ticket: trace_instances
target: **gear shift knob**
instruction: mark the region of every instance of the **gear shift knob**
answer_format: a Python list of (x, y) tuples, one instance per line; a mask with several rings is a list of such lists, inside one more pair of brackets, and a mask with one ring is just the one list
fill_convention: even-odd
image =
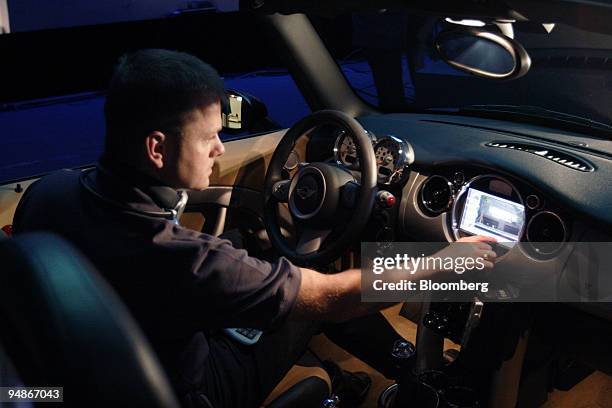
[(338, 408), (340, 403), (340, 400), (338, 396), (334, 395), (333, 395), (326, 399), (322, 402), (321, 408)]
[(414, 356), (416, 352), (415, 346), (411, 342), (404, 340), (396, 340), (394, 343), (391, 354), (396, 359), (401, 360), (405, 360), (410, 358)]

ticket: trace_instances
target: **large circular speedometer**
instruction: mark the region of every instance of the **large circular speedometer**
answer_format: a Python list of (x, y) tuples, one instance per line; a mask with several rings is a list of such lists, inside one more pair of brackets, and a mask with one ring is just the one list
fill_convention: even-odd
[(374, 148), (378, 171), (378, 181), (382, 184), (392, 184), (400, 181), (405, 174), (405, 170), (409, 164), (411, 164), (414, 159), (412, 148), (407, 142), (393, 136), (387, 136), (380, 139), (376, 144)]

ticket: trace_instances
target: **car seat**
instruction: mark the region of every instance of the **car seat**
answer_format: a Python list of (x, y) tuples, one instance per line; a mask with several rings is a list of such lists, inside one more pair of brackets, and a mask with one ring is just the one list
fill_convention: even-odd
[[(111, 407), (120, 406), (173, 408), (180, 405), (162, 368), (150, 345), (127, 309), (113, 290), (78, 251), (63, 239), (48, 233), (30, 233), (11, 238), (0, 238), (0, 260), (3, 266), (0, 270), (0, 344), (12, 362), (23, 384), (41, 386), (62, 386), (64, 390), (64, 405), (78, 407)], [(329, 394), (329, 376), (319, 367), (314, 365), (310, 369), (295, 367), (277, 387), (265, 404), (268, 408), (319, 406)]]

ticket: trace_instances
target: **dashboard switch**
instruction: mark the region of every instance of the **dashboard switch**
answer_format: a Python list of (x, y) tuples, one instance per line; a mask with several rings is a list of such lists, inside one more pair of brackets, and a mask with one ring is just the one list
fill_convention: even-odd
[(386, 190), (382, 190), (378, 192), (376, 196), (376, 200), (379, 205), (384, 208), (389, 208), (393, 207), (396, 203), (396, 199), (394, 195)]

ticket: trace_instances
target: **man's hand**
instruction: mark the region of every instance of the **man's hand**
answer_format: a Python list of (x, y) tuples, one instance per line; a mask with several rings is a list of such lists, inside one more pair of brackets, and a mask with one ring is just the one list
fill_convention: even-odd
[[(477, 235), (475, 236), (463, 237), (456, 241), (459, 245), (452, 243), (440, 253), (447, 251), (449, 252), (444, 256), (458, 257), (484, 258), (483, 264), (484, 263), (486, 269), (492, 269), (497, 255), (493, 250), (489, 243), (497, 243), (497, 240), (493, 237)], [(470, 243), (469, 245), (465, 243)]]
[[(392, 305), (377, 303), (361, 303), (361, 271), (357, 269), (348, 270), (340, 273), (327, 275), (305, 268), (300, 268), (302, 276), (301, 284), (296, 304), (292, 313), (292, 318), (301, 319), (310, 319), (336, 321), (341, 321), (367, 314)], [(489, 243), (497, 242), (495, 238), (482, 236), (472, 236), (459, 239), (434, 255), (441, 257), (461, 257), (482, 258), (486, 269), (493, 268), (496, 255)], [(436, 276), (441, 273), (448, 274), (448, 271), (428, 271)], [(426, 276), (418, 274), (412, 276), (424, 279)]]

